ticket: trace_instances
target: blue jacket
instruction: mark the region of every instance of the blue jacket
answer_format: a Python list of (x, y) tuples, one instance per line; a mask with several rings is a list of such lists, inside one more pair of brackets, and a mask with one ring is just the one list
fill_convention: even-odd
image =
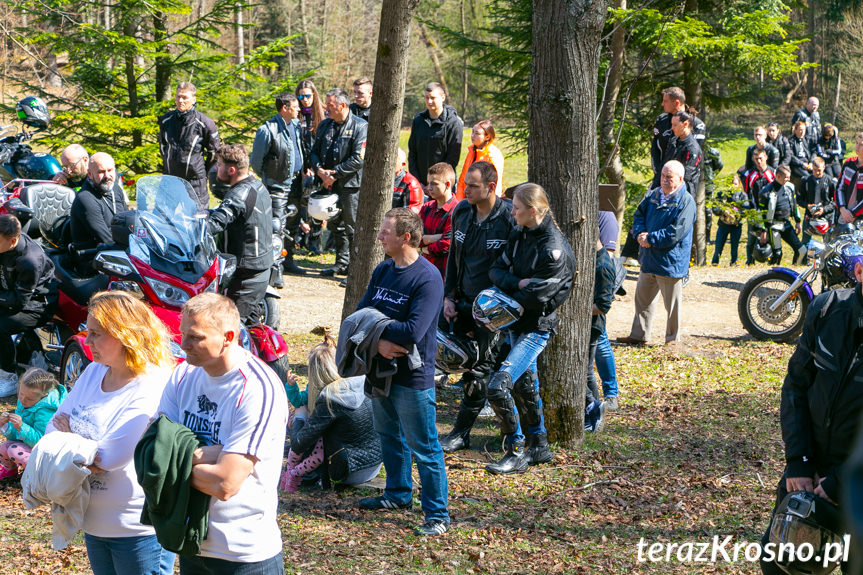
[(58, 385), (37, 403), (30, 407), (25, 407), (18, 401), (15, 413), (21, 416), (22, 420), (21, 431), (16, 430), (10, 423), (6, 423), (3, 433), (9, 441), (22, 441), (31, 448), (43, 437), (48, 423), (55, 414), (67, 393), (66, 387)]
[(648, 232), (647, 240), (651, 247), (647, 248), (641, 247), (639, 255), (641, 271), (667, 277), (678, 278), (686, 277), (688, 271), (693, 233), (693, 226), (696, 210), (695, 201), (687, 191), (685, 185), (681, 185), (671, 199), (661, 205), (662, 191), (658, 188), (649, 193), (641, 202), (636, 210), (630, 234), (636, 237), (643, 232)]

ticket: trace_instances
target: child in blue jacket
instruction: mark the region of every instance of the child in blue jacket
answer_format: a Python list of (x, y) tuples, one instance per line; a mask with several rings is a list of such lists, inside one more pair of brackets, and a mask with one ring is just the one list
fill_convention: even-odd
[(58, 409), (67, 392), (65, 387), (58, 384), (56, 379), (47, 371), (37, 368), (30, 368), (21, 377), (18, 384), (18, 402), (14, 413), (4, 412), (0, 414), (0, 429), (7, 440), (0, 445), (0, 478), (17, 476), (26, 466), (32, 449), (45, 433), (46, 426)]

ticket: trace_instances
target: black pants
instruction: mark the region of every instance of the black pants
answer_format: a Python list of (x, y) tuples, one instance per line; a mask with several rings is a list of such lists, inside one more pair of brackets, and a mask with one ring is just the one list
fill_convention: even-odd
[(191, 186), (195, 192), (197, 197), (196, 200), (199, 210), (207, 210), (209, 207), (209, 193), (207, 187), (207, 180), (206, 177), (201, 179), (189, 180)]
[(260, 270), (237, 269), (229, 285), (226, 295), (229, 299), (233, 300), (237, 306), (242, 322), (247, 325), (255, 325), (259, 323), (263, 312), (263, 302), (270, 277), (270, 269)]
[(596, 352), (600, 333), (591, 328), (589, 343), (589, 362), (585, 398), (585, 408), (595, 401), (599, 401), (599, 393), (594, 370)]
[[(780, 238), (788, 244), (792, 249), (792, 263), (802, 262), (805, 257), (805, 253), (801, 253), (802, 244), (795, 231), (794, 227), (790, 221), (785, 221), (782, 229), (779, 233)], [(774, 245), (774, 256), (779, 255), (779, 257), (772, 257), (770, 263), (776, 265), (780, 264), (781, 256), (780, 252), (781, 248), (781, 244), (779, 245)]]
[(0, 311), (0, 369), (12, 373), (16, 372), (17, 364), (16, 351), (12, 340), (12, 336), (43, 325), (52, 317), (56, 305), (47, 306), (44, 311), (23, 311), (7, 315)]
[(348, 189), (338, 193), (339, 198), (338, 205), (340, 209), (339, 213), (328, 221), (327, 225), (334, 237), (336, 253), (335, 266), (340, 267), (347, 267), (350, 261), (350, 251), (353, 244), (354, 231), (358, 206), (359, 189)]
[(637, 259), (639, 254), (639, 245), (636, 238), (632, 236), (631, 232), (626, 233), (626, 239), (623, 247), (619, 255), (623, 258), (632, 258)]

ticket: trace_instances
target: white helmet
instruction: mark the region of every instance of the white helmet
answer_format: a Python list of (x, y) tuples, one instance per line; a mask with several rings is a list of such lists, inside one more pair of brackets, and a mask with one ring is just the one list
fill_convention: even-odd
[(337, 205), (338, 199), (338, 195), (330, 192), (319, 191), (310, 195), (308, 201), (308, 215), (318, 221), (326, 221), (338, 214), (340, 210)]

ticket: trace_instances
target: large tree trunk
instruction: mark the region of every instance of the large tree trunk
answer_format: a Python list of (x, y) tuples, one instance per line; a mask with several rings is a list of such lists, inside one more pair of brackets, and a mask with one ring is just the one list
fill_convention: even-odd
[[(610, 184), (617, 184), (617, 192), (611, 199), (619, 225), (622, 224), (626, 194), (625, 179), (620, 154), (620, 148), (617, 140), (614, 123), (622, 80), (623, 61), (625, 53), (625, 28), (621, 22), (613, 32), (611, 46), (612, 50), (611, 61), (607, 72), (606, 89), (599, 117), (600, 147), (600, 157), (605, 175)], [(614, 5), (615, 9), (626, 9), (627, 4), (626, 0), (615, 0)]]
[[(694, 56), (684, 57), (682, 65), (684, 80), (684, 88), (687, 104), (699, 111), (699, 115), (703, 120), (704, 115), (702, 107), (703, 77), (701, 73), (701, 64)], [(692, 250), (696, 265), (700, 266), (705, 265), (706, 257), (705, 198), (703, 176), (699, 180), (696, 196), (696, 217)], [(698, 6), (697, 0), (685, 0), (685, 14), (697, 18)]]
[(363, 177), (353, 245), (351, 252), (349, 273), (342, 314), (343, 319), (353, 312), (363, 295), (376, 265), (382, 260), (383, 254), (376, 236), (383, 217), (392, 204), (392, 185), (404, 99), (408, 51), (410, 39), (410, 23), (419, 0), (383, 0), (374, 77), (374, 94), (370, 115)]
[(558, 225), (573, 247), (578, 268), (572, 293), (558, 311), (561, 319), (558, 334), (540, 357), (540, 372), (549, 440), (565, 446), (572, 446), (583, 438), (584, 407), (596, 251), (598, 163), (596, 137), (596, 102), (600, 36), (604, 25), (607, 7), (606, 1), (578, 0), (534, 0), (532, 65), (530, 90), (528, 156), (529, 161), (528, 178), (546, 188)]
[[(171, 99), (170, 89), (170, 85), (172, 70), (171, 58), (169, 54), (164, 56), (157, 56), (154, 63), (155, 71), (155, 83), (154, 96), (156, 101), (163, 101)], [(153, 14), (153, 33), (155, 42), (163, 42), (167, 36), (167, 26), (164, 12), (158, 11)], [(160, 44), (160, 51), (168, 51), (168, 46)]]
[[(129, 102), (129, 112), (131, 117), (137, 117), (139, 114), (139, 103), (137, 91), (137, 76), (135, 70), (135, 60), (136, 52), (134, 48), (130, 48), (125, 51), (124, 57), (125, 69), (125, 74), (127, 86), (127, 94)], [(123, 32), (127, 39), (134, 41), (138, 25), (135, 21), (128, 20), (123, 27)], [(138, 147), (142, 145), (143, 139), (143, 135), (141, 130), (134, 130), (132, 133), (132, 143), (134, 147)]]

